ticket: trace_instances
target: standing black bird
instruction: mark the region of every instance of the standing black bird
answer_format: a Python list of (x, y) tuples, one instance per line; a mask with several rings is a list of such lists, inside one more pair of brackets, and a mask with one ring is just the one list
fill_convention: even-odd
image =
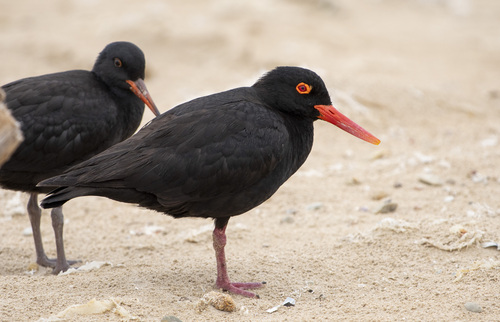
[(323, 119), (360, 138), (374, 144), (381, 142), (332, 107), (328, 92), (321, 78), (310, 70), (294, 67), (278, 67), (264, 76), (251, 87), (243, 87), (204, 97), (182, 104), (159, 116), (135, 135), (69, 170), (63, 174), (43, 181), (38, 185), (45, 187), (59, 187), (41, 202), (43, 208), (58, 207), (74, 197), (92, 195), (103, 196), (122, 202), (132, 203), (176, 217), (210, 217), (215, 219), (215, 228), (213, 232), (213, 245), (216, 253), (217, 271), (216, 286), (231, 292), (251, 297), (256, 295), (246, 290), (260, 287), (263, 283), (231, 283), (227, 274), (224, 247), (226, 243), (225, 230), (230, 217), (242, 214), (267, 200), (303, 164), (311, 150), (313, 139), (313, 121)]
[(29, 192), (30, 196), (27, 209), (32, 226), (38, 264), (48, 267), (54, 267), (53, 273), (67, 270), (69, 266), (65, 256), (63, 241), (63, 215), (61, 206), (53, 209), (51, 213), (56, 242), (57, 260), (48, 259), (44, 251), (40, 230), (41, 211), (38, 206), (37, 193), (47, 193), (50, 189), (35, 186), (42, 180), (60, 174), (71, 166), (87, 159), (132, 135), (141, 123), (145, 102), (155, 115), (159, 113), (143, 81), (145, 72), (145, 58), (140, 48), (130, 42), (115, 42), (106, 46), (99, 55), (91, 71), (75, 70), (21, 79), (1, 87), (6, 93), (6, 103), (16, 120), (20, 122), (24, 140), (11, 157), (0, 169), (0, 186), (8, 189)]

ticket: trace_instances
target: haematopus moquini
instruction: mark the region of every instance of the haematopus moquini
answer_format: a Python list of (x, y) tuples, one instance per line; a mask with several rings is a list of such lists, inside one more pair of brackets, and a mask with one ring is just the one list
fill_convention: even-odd
[(69, 264), (65, 257), (63, 241), (63, 215), (61, 206), (53, 209), (51, 213), (56, 242), (57, 260), (49, 259), (44, 252), (40, 230), (41, 210), (38, 206), (37, 193), (47, 193), (50, 189), (36, 186), (39, 181), (60, 174), (71, 166), (85, 160), (132, 135), (140, 124), (144, 110), (144, 102), (156, 116), (160, 114), (147, 90), (144, 83), (145, 71), (145, 57), (140, 48), (130, 42), (115, 42), (107, 45), (99, 55), (91, 71), (75, 70), (21, 79), (2, 86), (6, 94), (6, 103), (16, 120), (20, 122), (24, 140), (11, 157), (0, 169), (0, 186), (8, 189), (29, 192), (30, 196), (27, 208), (32, 227), (38, 265), (53, 267), (53, 273), (67, 270)]
[(230, 217), (242, 214), (264, 202), (303, 164), (311, 150), (313, 139), (313, 121), (323, 119), (368, 142), (378, 144), (379, 140), (333, 108), (328, 92), (322, 79), (312, 71), (296, 67), (278, 67), (265, 75), (252, 86), (240, 88), (196, 99), (178, 106), (157, 117), (135, 135), (67, 171), (63, 174), (43, 181), (38, 186), (57, 188), (41, 202), (43, 208), (58, 207), (74, 197), (91, 195), (102, 196), (126, 203), (132, 203), (176, 217), (210, 217), (215, 219), (213, 239), (217, 265), (216, 287), (252, 298), (255, 294), (246, 290), (260, 287), (263, 283), (231, 283), (227, 273), (224, 249), (226, 242), (225, 230)]

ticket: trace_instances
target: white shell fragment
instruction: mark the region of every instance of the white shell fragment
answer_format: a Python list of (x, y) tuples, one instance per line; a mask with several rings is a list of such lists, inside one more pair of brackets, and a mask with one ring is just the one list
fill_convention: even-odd
[(86, 315), (88, 320), (90, 315), (94, 316), (100, 314), (105, 314), (109, 312), (113, 313), (119, 317), (128, 320), (134, 320), (138, 318), (132, 315), (121, 305), (121, 301), (116, 299), (112, 298), (105, 300), (96, 300), (95, 298), (84, 304), (77, 304), (70, 306), (64, 310), (55, 315), (53, 315), (46, 319), (41, 319), (38, 321), (54, 321), (79, 320), (83, 320)]
[(266, 311), (266, 312), (271, 313), (273, 313), (277, 311), (281, 306), (281, 305), (282, 304), (278, 305), (267, 310)]
[(280, 307), (285, 306), (289, 307), (290, 306), (295, 306), (296, 300), (290, 297), (287, 297), (284, 302), (265, 311), (269, 313), (273, 313), (277, 311)]
[(287, 297), (283, 303), (282, 305), (285, 306), (295, 306), (295, 302), (296, 303), (295, 299), (291, 298), (292, 297)]
[(147, 235), (148, 236), (159, 234), (166, 234), (166, 230), (165, 228), (161, 226), (151, 225), (147, 225), (137, 230), (130, 230), (129, 233), (130, 235), (137, 236)]
[(64, 272), (61, 272), (57, 275), (60, 276), (67, 275), (77, 273), (87, 272), (89, 271), (98, 269), (104, 266), (114, 266), (112, 263), (103, 261), (91, 261), (93, 262), (88, 262), (85, 264), (77, 268), (72, 267), (68, 269), (68, 270)]
[(500, 244), (499, 244), (495, 242), (485, 242), (480, 245), (484, 248), (495, 247), (498, 249), (496, 250), (500, 250)]

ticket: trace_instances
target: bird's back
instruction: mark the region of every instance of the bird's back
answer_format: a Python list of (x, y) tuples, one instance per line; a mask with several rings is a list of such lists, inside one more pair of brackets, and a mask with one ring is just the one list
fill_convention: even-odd
[(12, 156), (0, 169), (0, 186), (11, 189), (29, 191), (43, 191), (35, 187), (38, 182), (44, 179), (61, 173), (72, 165), (85, 160), (133, 134), (142, 119), (143, 105), (139, 101), (129, 105), (130, 111), (125, 111), (127, 120), (122, 120), (120, 108), (125, 109), (129, 106), (119, 106), (116, 99), (106, 86), (92, 72), (80, 70), (70, 71), (22, 79), (2, 86), (7, 95), (6, 103), (13, 115), (21, 124), (21, 128), (25, 139)]
[(76, 166), (63, 175), (47, 180), (41, 184), (55, 186), (71, 186), (60, 190), (45, 200), (45, 205), (80, 195), (100, 195), (124, 202), (134, 203), (175, 216), (220, 217), (234, 216), (246, 212), (269, 198), (304, 162), (312, 146), (312, 124), (300, 124), (301, 130), (300, 146), (290, 134), (289, 126), (280, 114), (258, 101), (252, 88), (241, 88), (197, 99), (181, 105), (158, 117), (131, 138)]

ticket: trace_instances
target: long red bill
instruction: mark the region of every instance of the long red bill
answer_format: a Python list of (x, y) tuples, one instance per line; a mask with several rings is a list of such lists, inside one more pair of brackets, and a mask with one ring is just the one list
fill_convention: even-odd
[(376, 145), (380, 144), (380, 140), (342, 114), (331, 105), (317, 105), (313, 106), (320, 112), (319, 118), (328, 122), (353, 135), (363, 140)]
[(143, 80), (143, 79), (139, 78), (134, 82), (130, 80), (126, 80), (126, 81), (130, 86), (130, 90), (144, 102), (150, 109), (154, 114), (156, 116), (160, 115), (160, 113), (151, 97)]

